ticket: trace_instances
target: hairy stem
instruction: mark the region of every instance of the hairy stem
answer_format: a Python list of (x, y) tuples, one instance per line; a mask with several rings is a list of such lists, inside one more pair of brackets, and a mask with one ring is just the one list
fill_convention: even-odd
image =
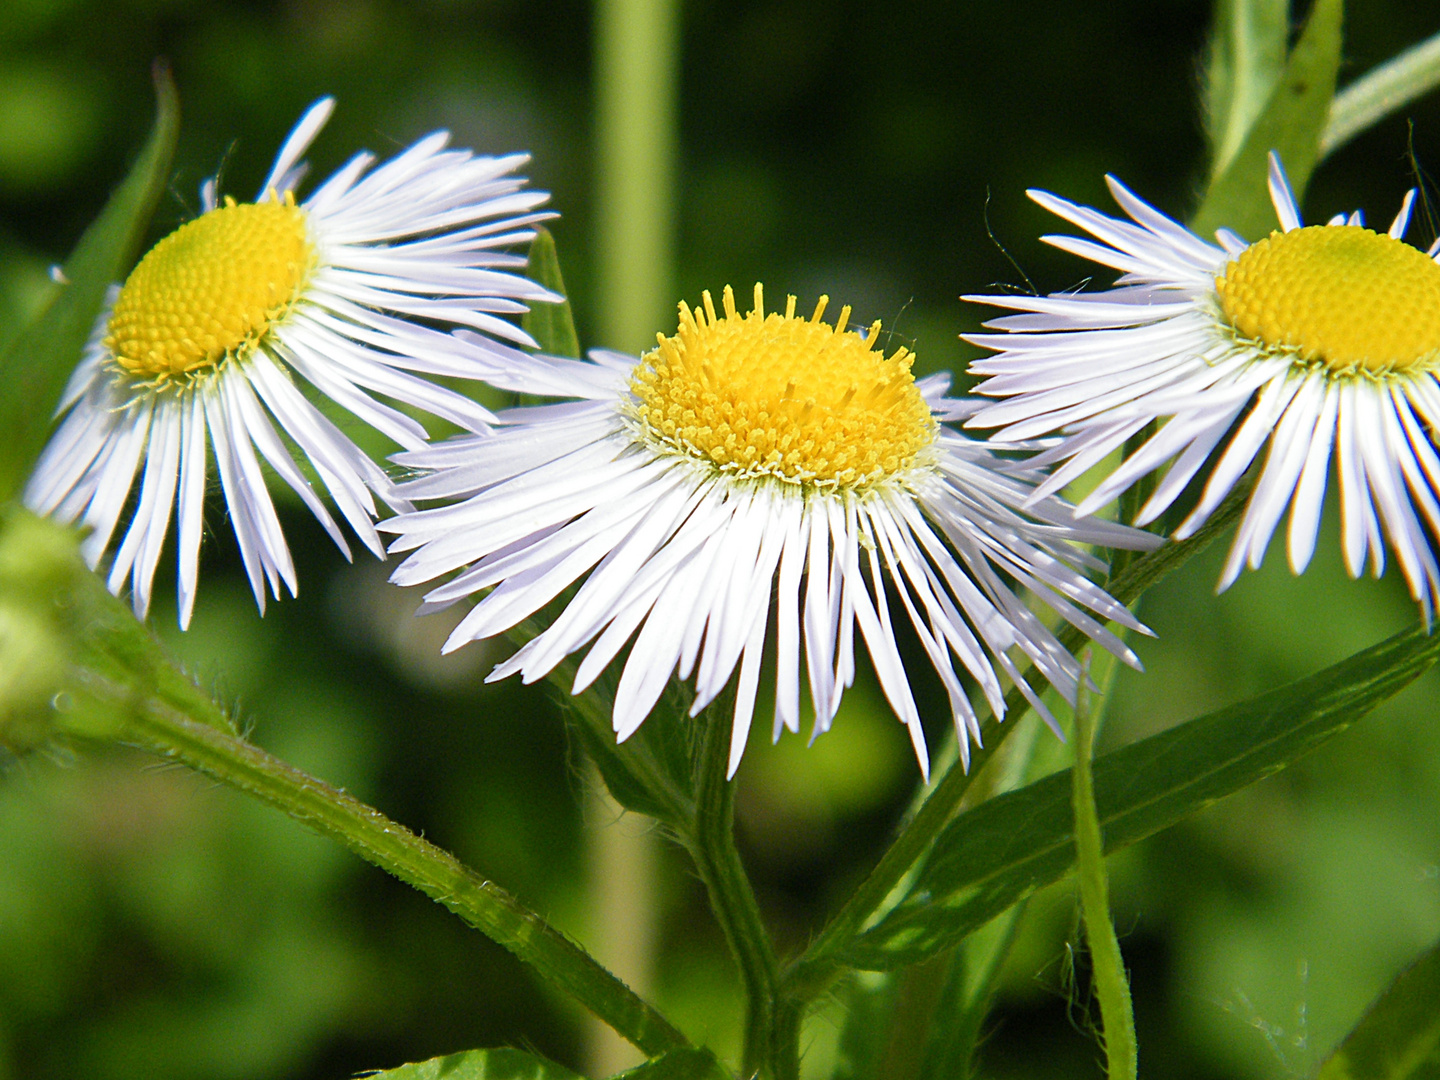
[(730, 733), (729, 696), (724, 694), (700, 716), (700, 742), (695, 767), (696, 806), (693, 829), (685, 840), (739, 970), (745, 998), (743, 1072), (746, 1077), (757, 1073), (768, 1080), (797, 1080), (799, 1072), (799, 1009), (787, 1008), (781, 1003), (779, 967), (752, 888), (736, 848), (734, 832), (734, 784), (726, 779)]
[(1131, 995), (1111, 917), (1102, 837), (1095, 804), (1091, 765), (1095, 728), (1090, 708), (1089, 695), (1082, 684), (1075, 711), (1075, 763), (1072, 775), (1078, 876), (1085, 933), (1091, 957), (1095, 991), (1100, 1004), (1109, 1080), (1136, 1080), (1137, 1050)]
[(423, 892), (509, 950), (558, 987), (570, 994), (644, 1052), (651, 1055), (690, 1045), (683, 1034), (582, 949), (497, 886), (462, 864), (453, 856), (342, 791), (304, 773), (216, 725), (203, 723), (154, 697), (136, 697), (127, 687), (112, 687), (112, 695), (129, 705), (125, 738), (167, 758), (178, 761), (262, 801), (345, 846), (369, 862)]

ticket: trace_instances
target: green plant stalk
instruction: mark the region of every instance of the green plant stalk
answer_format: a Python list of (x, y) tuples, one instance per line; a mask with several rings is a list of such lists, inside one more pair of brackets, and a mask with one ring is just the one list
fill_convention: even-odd
[(713, 910), (737, 964), (745, 997), (742, 1073), (747, 1076), (758, 1074), (768, 1080), (799, 1080), (799, 1009), (786, 1006), (781, 1000), (779, 967), (752, 888), (734, 840), (734, 784), (726, 779), (733, 703), (730, 694), (722, 694), (699, 717), (699, 746), (695, 768), (695, 813), (692, 833), (683, 838), (705, 886)]
[(1078, 877), (1085, 936), (1090, 950), (1095, 991), (1099, 999), (1110, 1080), (1137, 1080), (1137, 1052), (1132, 1001), (1110, 912), (1108, 885), (1101, 832), (1096, 809), (1091, 768), (1095, 730), (1087, 689), (1081, 685), (1075, 710), (1075, 764), (1072, 775)]
[[(1007, 723), (990, 722), (985, 728), (986, 744), (973, 750), (968, 771), (952, 766), (862, 883), (814, 939), (804, 954), (785, 974), (785, 991), (798, 1000), (809, 1000), (824, 990), (836, 974), (835, 954), (866, 924), (923, 854), (953, 814), (972, 781), (1028, 708), (1028, 703), (1017, 687), (1005, 697)], [(1169, 543), (1135, 561), (1105, 586), (1112, 597), (1127, 605), (1204, 549), (1240, 518), (1253, 485), (1253, 479), (1239, 483), (1217, 510), (1193, 536), (1179, 543)], [(1061, 646), (1072, 653), (1087, 640), (1081, 632), (1068, 625), (1057, 635)], [(1027, 680), (1033, 673), (1033, 668), (1025, 673)]]
[(595, 8), (598, 171), (599, 289), (600, 345), (636, 352), (654, 345), (654, 335), (667, 317), (672, 320), (673, 198), (676, 149), (679, 18), (676, 0), (598, 0)]
[(194, 719), (155, 697), (135, 695), (129, 687), (114, 687), (112, 694), (128, 711), (123, 738), (167, 758), (182, 763), (267, 804), (341, 844), (374, 865), (423, 892), (535, 968), (541, 975), (576, 999), (650, 1056), (691, 1044), (682, 1033), (582, 949), (498, 887), (462, 864), (453, 856), (346, 793), (302, 772), (233, 734)]
[(1412, 102), (1440, 84), (1440, 34), (1436, 34), (1375, 68), (1336, 94), (1331, 104), (1327, 123), (1320, 142), (1319, 153), (1322, 159), (1386, 116)]

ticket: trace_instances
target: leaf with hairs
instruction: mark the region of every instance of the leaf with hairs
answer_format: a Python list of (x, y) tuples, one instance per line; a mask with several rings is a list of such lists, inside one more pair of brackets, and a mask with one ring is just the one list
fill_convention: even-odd
[(1203, 86), (1204, 109), (1212, 156), (1211, 175), (1218, 175), (1238, 152), (1255, 120), (1260, 116), (1284, 72), (1289, 25), (1289, 0), (1218, 0), (1214, 28), (1206, 56)]
[[(1284, 768), (1345, 729), (1430, 667), (1440, 651), (1440, 638), (1414, 628), (1307, 678), (1157, 734), (1099, 758), (1094, 765), (1095, 797), (1107, 853), (1148, 837), (1223, 797)], [(859, 968), (885, 970), (916, 963), (961, 940), (1012, 905), (1067, 874), (1075, 862), (1074, 826), (1070, 805), (1071, 773), (1067, 770), (988, 801), (952, 819), (938, 837), (928, 859), (893, 908), (837, 952), (839, 961)]]
[(1319, 156), (1319, 148), (1333, 98), (1341, 52), (1343, 0), (1316, 0), (1305, 29), (1286, 61), (1284, 74), (1240, 145), (1222, 171), (1217, 173), (1189, 226), (1202, 237), (1224, 226), (1251, 241), (1260, 239), (1278, 226), (1267, 190), (1267, 153), (1278, 151), (1300, 201)]

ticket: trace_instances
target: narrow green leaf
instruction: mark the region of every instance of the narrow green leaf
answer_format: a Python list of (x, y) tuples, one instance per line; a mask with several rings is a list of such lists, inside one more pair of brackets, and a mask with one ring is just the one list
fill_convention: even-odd
[(1216, 175), (1190, 225), (1202, 237), (1223, 226), (1251, 240), (1258, 240), (1277, 226), (1267, 190), (1267, 154), (1273, 150), (1279, 153), (1300, 201), (1319, 155), (1319, 143), (1327, 122), (1340, 59), (1343, 0), (1316, 0), (1304, 31), (1288, 59), (1283, 76), (1226, 167)]
[(671, 1051), (616, 1076), (612, 1080), (733, 1080), (730, 1073), (722, 1067), (711, 1051), (701, 1048), (687, 1048)]
[[(955, 760), (914, 811), (913, 815), (872, 871), (812, 940), (802, 957), (786, 973), (787, 990), (804, 1001), (821, 992), (835, 976), (839, 955), (925, 855), (993, 754), (1003, 745), (1030, 706), (1019, 690), (1013, 688), (1006, 698), (1003, 724), (990, 719), (982, 729), (983, 745), (972, 751), (970, 770), (961, 769)], [(1208, 547), (1240, 519), (1254, 482), (1252, 477), (1241, 480), (1201, 528), (1185, 541), (1171, 542), (1141, 557), (1105, 583), (1107, 592), (1122, 603), (1132, 604), (1148, 589)], [(1057, 636), (1062, 648), (1074, 652), (1085, 644), (1084, 634), (1068, 625)], [(1034, 672), (1032, 668), (1021, 676), (1029, 680)]]
[(1383, 118), (1415, 100), (1440, 84), (1440, 32), (1374, 69), (1336, 94), (1331, 106), (1328, 121), (1320, 144), (1320, 157), (1324, 157)]
[(1316, 1080), (1434, 1080), (1440, 1076), (1440, 944), (1435, 945), (1401, 975), (1382, 994), (1318, 1072)]
[(1289, 21), (1289, 0), (1218, 0), (1213, 34), (1205, 63), (1204, 104), (1212, 155), (1211, 176), (1219, 175), (1235, 156), (1256, 119), (1260, 116), (1285, 69)]
[(564, 1067), (526, 1052), (514, 1049), (503, 1048), (487, 1050), (472, 1050), (434, 1058), (384, 1071), (362, 1074), (376, 1080), (584, 1080), (581, 1076)]
[[(1433, 665), (1440, 650), (1440, 638), (1416, 629), (1398, 635), (1310, 677), (1140, 741), (1097, 760), (1094, 770), (1095, 801), (1108, 852), (1145, 838), (1221, 798), (1287, 766), (1346, 728)], [(1068, 770), (999, 796), (955, 817), (939, 835), (929, 858), (896, 906), (839, 952), (838, 959), (855, 967), (884, 970), (918, 962), (961, 940), (1024, 897), (1066, 875), (1076, 859)]]
[(531, 303), (530, 308), (522, 317), (522, 327), (538, 344), (542, 352), (562, 357), (579, 358), (580, 350), (571, 307), (565, 287), (553, 234), (542, 226), (538, 226), (529, 253), (528, 276), (538, 284), (566, 298), (558, 303)]
[(35, 320), (11, 340), (0, 359), (0, 423), (8, 434), (0, 443), (0, 500), (9, 499), (23, 482), (46, 439), (55, 406), (102, 309), (108, 288), (124, 275), (136, 253), (167, 179), (178, 132), (178, 99), (168, 69), (156, 65), (157, 118), (151, 136), (125, 181), (116, 189), (102, 213), (86, 231), (62, 270), (67, 283), (58, 287)]

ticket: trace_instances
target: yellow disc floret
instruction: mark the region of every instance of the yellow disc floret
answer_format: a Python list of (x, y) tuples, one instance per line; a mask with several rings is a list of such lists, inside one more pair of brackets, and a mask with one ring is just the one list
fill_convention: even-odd
[(115, 304), (104, 343), (115, 364), (131, 375), (157, 382), (205, 374), (229, 358), (244, 356), (289, 310), (301, 292), (315, 262), (315, 253), (307, 235), (305, 215), (288, 192), (283, 200), (237, 205), (233, 200), (181, 226), (150, 250), (127, 279)]
[(756, 284), (753, 311), (739, 316), (730, 287), (723, 294), (724, 318), (717, 317), (709, 291), (703, 294), (704, 311), (680, 304), (679, 332), (673, 337), (658, 336), (658, 347), (643, 357), (629, 384), (638, 402), (634, 410), (646, 440), (739, 475), (773, 477), (790, 483), (850, 487), (876, 482), (911, 466), (936, 437), (937, 426), (911, 372), (914, 355), (902, 347), (888, 358), (877, 350), (879, 322), (864, 336), (845, 329), (851, 308), (843, 308), (836, 328), (820, 321), (828, 300), (822, 296), (810, 320), (795, 317), (795, 297), (789, 297), (784, 315), (764, 313), (762, 287)]
[(1333, 375), (1411, 373), (1440, 365), (1440, 266), (1419, 250), (1392, 237), (1357, 226), (1311, 226), (1273, 234), (1246, 249), (1215, 282), (1225, 316), (1240, 336), (1295, 354), (1302, 362), (1323, 364)]

